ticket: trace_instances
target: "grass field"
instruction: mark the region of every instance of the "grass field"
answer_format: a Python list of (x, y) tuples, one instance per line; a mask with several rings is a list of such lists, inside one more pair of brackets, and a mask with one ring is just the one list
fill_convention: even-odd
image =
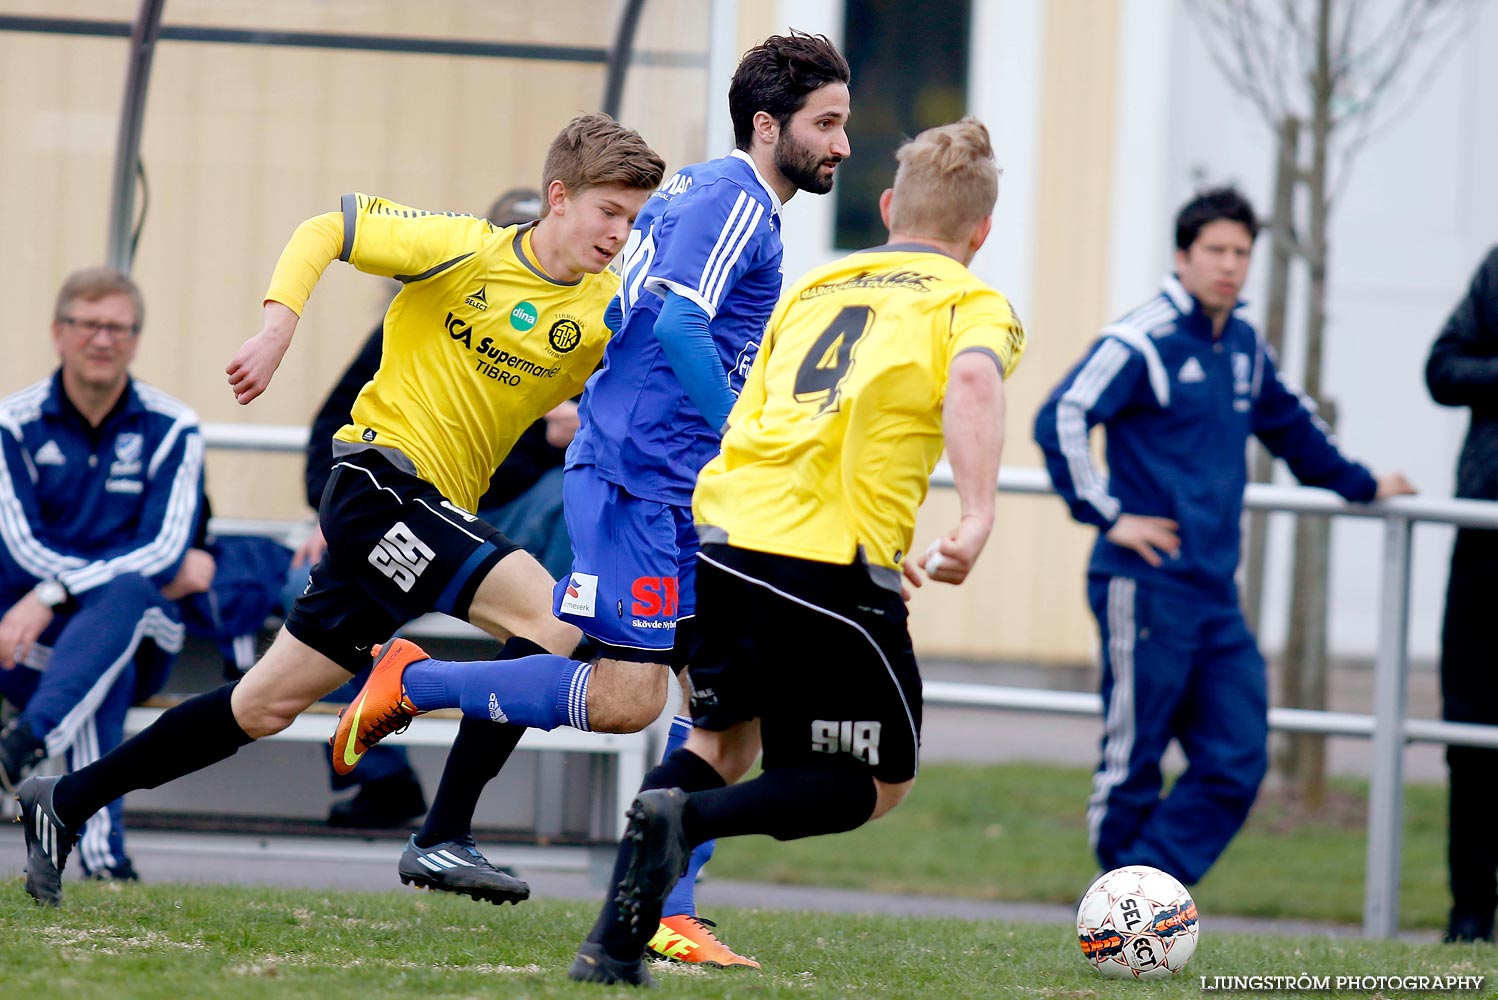
[[(619, 996), (630, 992), (571, 984), (564, 973), (595, 912), (595, 904), (536, 899), (521, 906), (498, 908), (433, 894), (157, 885), (111, 887), (69, 881), (66, 909), (40, 911), (12, 879), (0, 885), (0, 979), (4, 996), (215, 998), (544, 997)], [(1084, 965), (1071, 927), (893, 916), (869, 917), (731, 910), (711, 904), (711, 879), (701, 891), (713, 917), (727, 922), (734, 946), (767, 961), (764, 973), (705, 972), (657, 964), (662, 995), (690, 997), (1011, 997), (1085, 999), (1097, 997), (1202, 997), (1202, 977), (1289, 976), (1487, 976), (1483, 990), (1457, 995), (1498, 996), (1498, 948), (1312, 937), (1230, 935), (1213, 931), (1214, 915), (1238, 914), (1357, 924), (1361, 918), (1365, 791), (1356, 784), (1338, 783), (1324, 816), (1300, 816), (1271, 792), (1262, 798), (1248, 827), (1194, 894), (1202, 914), (1203, 942), (1184, 974), (1164, 983), (1122, 983), (1102, 979)], [(887, 818), (852, 834), (783, 844), (759, 837), (723, 842), (710, 870), (713, 878), (798, 883), (987, 899), (1074, 903), (1094, 874), (1081, 813), (1090, 778), (1081, 770), (1041, 766), (927, 766), (910, 800)], [(1402, 910), (1406, 926), (1435, 929), (1444, 919), (1444, 789), (1414, 786), (1407, 791)], [(1399, 988), (1312, 994), (1383, 998), (1418, 995)]]
[[(1097, 871), (1088, 847), (1083, 811), (1091, 776), (1084, 770), (1020, 764), (992, 766), (925, 765), (908, 801), (884, 819), (846, 835), (781, 844), (760, 836), (722, 842), (710, 870), (716, 877), (999, 900), (1074, 903)], [(1263, 793), (1246, 828), (1193, 894), (1203, 915), (1218, 913), (1354, 924), (1361, 924), (1366, 844), (1366, 787), (1356, 782), (1334, 782), (1328, 808), (1322, 816), (1302, 816), (1271, 791)], [(1448, 904), (1445, 863), (1445, 788), (1413, 785), (1406, 792), (1401, 905), (1402, 925), (1413, 928), (1443, 928)]]
[[(14, 880), (0, 888), (0, 979), (5, 997), (320, 999), (632, 996), (634, 991), (570, 983), (564, 973), (594, 914), (593, 906), (541, 900), (515, 907), (493, 907), (454, 897), (406, 892), (366, 893), (159, 885), (115, 887), (70, 883), (66, 909), (48, 912), (33, 906)], [(1463, 996), (1493, 995), (1493, 948), (1214, 934), (1206, 917), (1201, 945), (1185, 972), (1166, 982), (1105, 981), (1084, 965), (1070, 928), (951, 920), (726, 911), (737, 945), (767, 960), (764, 972), (689, 970), (658, 963), (652, 968), (663, 989), (656, 995), (702, 998), (965, 997), (1065, 998), (1203, 996), (1201, 976), (1489, 976), (1482, 991)], [(1401, 991), (1359, 990), (1316, 994), (1358, 997), (1406, 995)]]

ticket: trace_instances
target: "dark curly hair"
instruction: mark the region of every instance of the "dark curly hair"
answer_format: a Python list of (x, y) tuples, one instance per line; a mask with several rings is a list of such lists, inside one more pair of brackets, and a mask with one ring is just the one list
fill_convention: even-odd
[(793, 29), (790, 34), (772, 36), (745, 53), (736, 70), (729, 89), (729, 104), (736, 145), (740, 150), (748, 150), (751, 144), (754, 114), (761, 111), (770, 114), (783, 128), (791, 117), (803, 107), (809, 94), (830, 83), (850, 83), (850, 71), (846, 59), (825, 36), (807, 34)]

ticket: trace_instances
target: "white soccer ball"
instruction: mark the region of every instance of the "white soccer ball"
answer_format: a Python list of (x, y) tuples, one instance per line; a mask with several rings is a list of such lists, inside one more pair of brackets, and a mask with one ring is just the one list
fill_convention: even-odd
[(1170, 874), (1149, 866), (1130, 866), (1107, 872), (1095, 881), (1082, 898), (1076, 918), (1080, 946), (1086, 960), (1102, 975), (1112, 978), (1153, 979), (1167, 977), (1180, 971), (1195, 951), (1199, 934), (1197, 907), (1186, 888)]

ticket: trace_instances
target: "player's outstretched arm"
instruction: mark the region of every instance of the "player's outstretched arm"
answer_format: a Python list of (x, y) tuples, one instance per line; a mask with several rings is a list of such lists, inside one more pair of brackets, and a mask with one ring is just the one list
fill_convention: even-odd
[(951, 364), (943, 413), (943, 432), (946, 451), (960, 502), (961, 516), (957, 526), (930, 546), (922, 557), (922, 567), (932, 579), (953, 584), (963, 583), (986, 543), (994, 522), (997, 478), (1005, 435), (1005, 396), (1002, 376), (991, 354), (973, 351), (959, 355)]
[(248, 404), (266, 389), (288, 348), (300, 314), (327, 266), (344, 255), (344, 217), (338, 213), (326, 213), (306, 220), (298, 226), (280, 255), (264, 300), (264, 319), (261, 331), (244, 343), (226, 368), (229, 383), (239, 404)]
[(289, 346), (298, 321), (298, 315), (289, 307), (277, 301), (266, 301), (264, 305), (264, 321), (260, 331), (244, 343), (226, 368), (229, 383), (238, 403), (247, 404), (261, 394), (268, 386)]

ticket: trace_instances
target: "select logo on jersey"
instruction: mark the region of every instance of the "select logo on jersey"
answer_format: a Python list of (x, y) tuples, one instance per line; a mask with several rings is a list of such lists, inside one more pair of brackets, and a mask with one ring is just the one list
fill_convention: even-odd
[(578, 346), (582, 339), (582, 327), (576, 319), (570, 316), (562, 316), (554, 322), (548, 332), (548, 344), (551, 352), (556, 356), (568, 354)]
[(559, 608), (562, 612), (582, 617), (595, 618), (598, 577), (591, 574), (571, 573)]
[(664, 618), (674, 624), (679, 609), (678, 579), (674, 577), (642, 576), (634, 580), (631, 587), (632, 604), (630, 610), (632, 615), (645, 618)]
[(409, 593), (421, 574), (435, 557), (436, 552), (419, 539), (403, 521), (392, 526), (371, 551), (368, 557), (369, 563), (386, 576), (404, 593)]
[(478, 311), (482, 312), (488, 309), (487, 295), (486, 294), (487, 285), (481, 285), (476, 291), (465, 298), (466, 304)]
[(814, 720), (811, 725), (811, 746), (813, 751), (833, 754), (846, 752), (872, 766), (878, 764), (881, 723), (877, 721), (842, 721)]
[(519, 332), (527, 332), (535, 326), (538, 319), (538, 311), (534, 305), (526, 300), (516, 304), (512, 309), (510, 315), (510, 322), (512, 327)]
[(1205, 380), (1205, 372), (1196, 357), (1189, 357), (1179, 370), (1177, 378), (1180, 383), (1198, 383)]

